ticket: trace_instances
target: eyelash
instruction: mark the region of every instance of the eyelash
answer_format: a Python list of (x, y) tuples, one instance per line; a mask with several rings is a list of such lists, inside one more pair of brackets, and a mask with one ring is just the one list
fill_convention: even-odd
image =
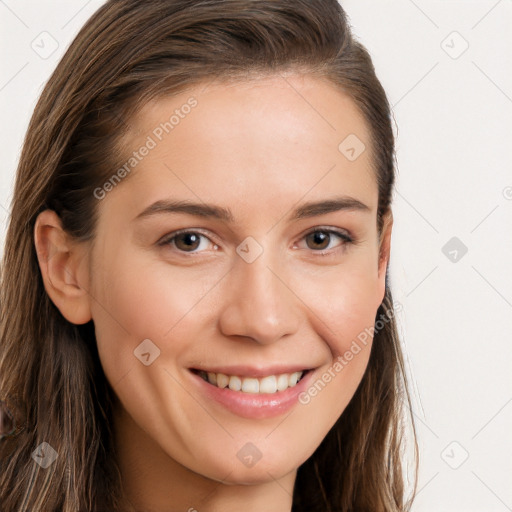
[[(326, 256), (344, 249), (346, 245), (356, 243), (349, 235), (342, 231), (335, 230), (331, 228), (324, 228), (320, 227), (313, 229), (302, 236), (301, 240), (313, 234), (318, 232), (336, 236), (340, 238), (342, 242), (340, 245), (333, 249), (325, 249), (317, 251), (312, 249), (311, 250), (315, 255), (322, 256)], [(160, 246), (170, 246), (178, 236), (185, 234), (193, 234), (200, 235), (206, 238), (215, 245), (217, 245), (205, 234), (199, 230), (184, 229), (172, 233), (157, 244)], [(177, 249), (179, 253), (186, 255), (189, 254), (197, 254), (199, 251), (182, 251)]]

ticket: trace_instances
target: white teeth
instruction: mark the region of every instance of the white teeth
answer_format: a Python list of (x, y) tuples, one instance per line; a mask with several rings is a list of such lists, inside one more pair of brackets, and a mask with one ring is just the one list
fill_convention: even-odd
[(274, 375), (262, 378), (259, 382), (259, 392), (262, 393), (275, 393), (277, 390), (277, 381), (276, 377)]
[(242, 386), (242, 382), (240, 378), (236, 376), (231, 376), (229, 379), (229, 389), (236, 391), (240, 391)]
[(277, 389), (278, 391), (282, 391), (288, 388), (289, 379), (289, 375), (287, 374), (283, 374), (278, 376), (277, 381)]
[(216, 383), (217, 387), (222, 388), (224, 388), (228, 386), (229, 384), (229, 378), (227, 375), (220, 373), (215, 375), (217, 375), (217, 381)]
[(244, 378), (242, 382), (242, 391), (248, 393), (259, 393), (260, 389), (260, 385), (258, 379), (254, 378)]
[(295, 373), (290, 374), (289, 379), (289, 383), (288, 381), (289, 387), (291, 387), (295, 386), (297, 382), (299, 377), (297, 372), (293, 372)]
[(220, 388), (228, 388), (234, 391), (239, 391), (247, 393), (255, 393), (270, 394), (285, 390), (289, 387), (294, 387), (303, 375), (302, 371), (289, 374), (271, 375), (260, 379), (251, 377), (245, 378), (241, 378), (237, 376), (229, 376), (221, 373), (217, 373), (200, 371), (199, 374), (205, 381)]

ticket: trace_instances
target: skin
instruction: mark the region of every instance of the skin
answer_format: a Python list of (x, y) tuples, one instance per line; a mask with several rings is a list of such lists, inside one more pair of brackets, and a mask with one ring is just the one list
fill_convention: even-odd
[[(288, 414), (257, 420), (240, 417), (192, 389), (188, 369), (197, 365), (248, 364), (259, 367), (286, 362), (316, 368), (312, 383), (319, 378), (365, 329), (372, 327), (384, 294), (392, 221), (388, 215), (380, 238), (376, 223), (378, 192), (371, 160), (369, 131), (353, 102), (328, 82), (308, 75), (292, 74), (286, 78), (273, 76), (236, 84), (204, 84), (171, 98), (157, 99), (143, 108), (130, 125), (135, 128), (123, 143), (128, 155), (141, 146), (154, 129), (193, 95), (199, 103), (98, 205), (100, 214), (94, 244), (78, 244), (66, 236), (54, 211), (41, 212), (35, 225), (35, 242), (47, 293), (68, 321), (79, 325), (93, 319), (102, 367), (121, 404), (113, 420), (127, 507), (155, 512), (184, 511), (290, 511), (297, 468), (312, 454), (348, 404), (362, 378), (368, 362), (372, 340), (306, 405), (297, 403)], [(154, 201), (171, 198), (216, 204), (232, 211), (234, 223), (180, 213), (156, 215), (139, 220), (133, 219)], [(306, 202), (324, 200), (345, 195), (364, 203), (368, 210), (346, 209), (297, 220), (288, 220), (291, 210)], [(368, 148), (354, 161), (349, 161), (337, 146), (350, 134), (355, 134)], [(165, 236), (185, 227), (204, 236), (187, 251), (186, 239), (158, 246)], [(261, 255), (250, 264), (238, 255), (236, 248), (250, 236), (264, 249)], [(160, 355), (146, 367), (133, 352), (147, 338), (160, 350)], [(263, 455), (253, 467), (246, 467), (236, 453), (250, 441)], [(323, 243), (306, 234), (322, 228), (338, 229), (354, 238), (351, 244), (333, 234)]]

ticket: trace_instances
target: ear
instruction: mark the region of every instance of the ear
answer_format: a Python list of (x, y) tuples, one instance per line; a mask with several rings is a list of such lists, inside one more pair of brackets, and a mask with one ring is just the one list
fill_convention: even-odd
[(383, 224), (381, 233), (379, 239), (379, 251), (378, 272), (379, 292), (380, 300), (379, 305), (384, 300), (386, 284), (386, 277), (390, 256), (391, 237), (393, 222), (392, 210), (390, 208), (383, 217)]
[(86, 246), (75, 241), (63, 230), (61, 221), (58, 215), (52, 210), (45, 210), (39, 214), (36, 220), (34, 230), (34, 240), (40, 269), (46, 292), (52, 301), (66, 319), (70, 322), (78, 325), (87, 323), (92, 319), (90, 307), (89, 295), (87, 291), (89, 280), (87, 269), (88, 255)]

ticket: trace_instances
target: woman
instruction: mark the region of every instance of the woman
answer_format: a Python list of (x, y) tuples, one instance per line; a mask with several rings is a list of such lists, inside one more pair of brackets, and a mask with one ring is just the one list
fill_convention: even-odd
[(408, 511), (402, 473), (401, 405), (409, 399), (394, 315), (396, 310), (386, 278), (392, 226), (391, 199), (394, 177), (394, 143), (388, 102), (366, 50), (351, 35), (344, 12), (335, 0), (206, 0), (110, 0), (86, 23), (46, 85), (31, 121), (18, 168), (2, 270), (0, 380), (4, 436), (0, 444), (0, 499), (4, 511), (209, 511)]

